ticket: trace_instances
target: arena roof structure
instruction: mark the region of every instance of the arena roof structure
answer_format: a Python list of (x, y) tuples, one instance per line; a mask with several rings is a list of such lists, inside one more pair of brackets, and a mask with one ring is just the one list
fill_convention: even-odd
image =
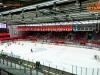
[[(89, 24), (94, 23), (92, 24), (100, 23), (99, 18), (100, 20), (100, 12), (98, 11), (99, 12), (88, 11), (87, 8), (87, 4), (91, 3), (95, 3), (94, 4), (98, 2), (98, 0), (69, 0), (13, 0), (15, 1), (11, 0), (0, 0), (0, 5), (1, 3), (0, 10), (0, 21), (2, 22), (6, 22), (10, 25), (28, 24), (32, 24), (49, 23), (56, 23), (63, 22), (69, 24)], [(6, 5), (7, 4), (9, 5)]]

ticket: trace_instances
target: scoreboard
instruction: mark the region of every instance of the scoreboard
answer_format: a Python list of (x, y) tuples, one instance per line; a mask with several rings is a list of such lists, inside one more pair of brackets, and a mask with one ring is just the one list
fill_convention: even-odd
[(7, 25), (4, 23), (0, 23), (0, 28), (7, 28)]
[(77, 25), (73, 25), (73, 31), (91, 31), (95, 30), (95, 24), (92, 28), (92, 26), (88, 26), (87, 28), (87, 26), (83, 26), (79, 25), (81, 26)]

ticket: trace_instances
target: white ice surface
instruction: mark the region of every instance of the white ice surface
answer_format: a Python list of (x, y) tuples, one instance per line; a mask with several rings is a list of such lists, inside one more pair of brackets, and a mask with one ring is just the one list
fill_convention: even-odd
[[(100, 55), (100, 51), (92, 50), (91, 49), (79, 48), (64, 46), (51, 45), (41, 44), (36, 44), (36, 47), (34, 43), (24, 43), (23, 47), (22, 45), (18, 45), (18, 42), (17, 44), (13, 44), (6, 48), (5, 49), (5, 45), (1, 46), (0, 45), (0, 50), (4, 50), (4, 52), (11, 53), (12, 50), (13, 54), (20, 56), (21, 58), (26, 60), (33, 61), (33, 62), (40, 61), (42, 65), (43, 64), (49, 66), (50, 64), (50, 66), (58, 69), (68, 71), (66, 72), (74, 73), (78, 75), (80, 75), (80, 74), (82, 70), (82, 75), (85, 75), (87, 72), (87, 75), (92, 75), (93, 70), (94, 67), (94, 73), (93, 75), (97, 75), (98, 70), (99, 67), (100, 69), (100, 62), (94, 59), (94, 56), (95, 54)], [(33, 49), (33, 53), (31, 53), (31, 48)], [(99, 75), (100, 75), (100, 71), (98, 74)]]

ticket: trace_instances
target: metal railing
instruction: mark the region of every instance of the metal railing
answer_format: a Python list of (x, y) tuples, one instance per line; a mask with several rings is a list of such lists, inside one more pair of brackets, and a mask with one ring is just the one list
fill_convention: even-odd
[(23, 72), (28, 74), (31, 75), (76, 75), (71, 73), (70, 73), (63, 70), (61, 70), (57, 69), (57, 65), (56, 68), (54, 68), (50, 67), (50, 63), (49, 66), (45, 66), (43, 62), (43, 64), (39, 64), (39, 67), (35, 67), (38, 65), (36, 63), (26, 60), (14, 57), (12, 57), (5, 54), (7, 53), (1, 53), (0, 56), (0, 63), (1, 63), (7, 66), (8, 66), (12, 67), (7, 69), (16, 69)]
[(0, 75), (15, 75), (13, 74), (12, 73), (7, 71), (3, 68), (0, 67)]

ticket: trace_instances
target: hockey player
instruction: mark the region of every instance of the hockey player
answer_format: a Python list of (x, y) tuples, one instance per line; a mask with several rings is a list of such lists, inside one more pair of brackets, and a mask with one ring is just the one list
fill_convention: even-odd
[(3, 50), (0, 51), (3, 52)]
[(33, 52), (32, 48), (31, 47), (31, 52)]
[(35, 45), (36, 47), (36, 42)]
[(18, 43), (19, 45), (21, 44), (19, 43)]
[(24, 45), (23, 43), (22, 46)]
[(11, 51), (12, 56), (13, 54), (13, 52)]
[(7, 48), (7, 46), (4, 47)]

